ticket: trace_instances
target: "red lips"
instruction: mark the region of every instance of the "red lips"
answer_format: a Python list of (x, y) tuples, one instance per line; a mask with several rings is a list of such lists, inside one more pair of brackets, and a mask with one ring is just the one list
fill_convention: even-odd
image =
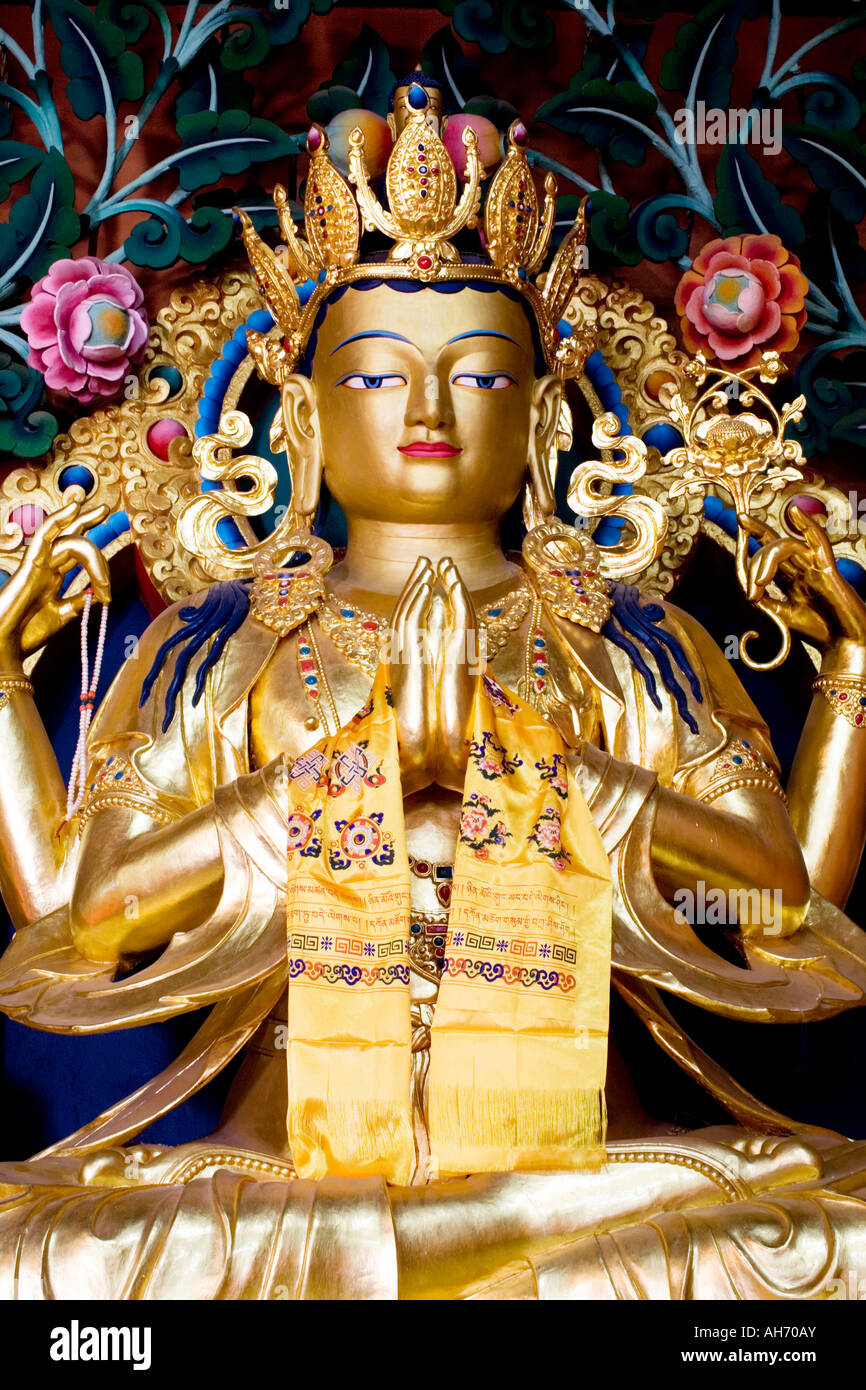
[(398, 446), (399, 451), (405, 455), (412, 457), (453, 457), (462, 452), (462, 448), (453, 446), (443, 441), (417, 441), (404, 446)]

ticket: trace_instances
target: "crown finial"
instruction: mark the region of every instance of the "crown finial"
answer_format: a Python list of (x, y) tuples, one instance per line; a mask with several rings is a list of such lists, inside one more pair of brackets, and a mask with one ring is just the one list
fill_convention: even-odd
[[(303, 353), (323, 299), (334, 287), (371, 276), (431, 282), (452, 279), (512, 285), (528, 300), (536, 316), (547, 368), (561, 377), (579, 375), (592, 345), (586, 334), (561, 323), (586, 263), (587, 203), (582, 202), (574, 225), (558, 250), (548, 275), (534, 280), (549, 247), (555, 215), (555, 180), (548, 174), (541, 204), (527, 154), (528, 132), (520, 120), (513, 122), (506, 137), (506, 154), (490, 185), (485, 212), (486, 258), (472, 257), (464, 263), (452, 239), (464, 229), (477, 226), (483, 173), (474, 129), (467, 124), (461, 135), (465, 156), (464, 188), (458, 201), (458, 176), (441, 136), (442, 96), (437, 82), (418, 70), (395, 87), (390, 120), (397, 136), (386, 170), (384, 206), (370, 186), (363, 131), (356, 127), (349, 135), (349, 176), (355, 192), (330, 160), (328, 134), (320, 125), (312, 124), (306, 140), (310, 162), (305, 191), (305, 240), (296, 231), (285, 190), (278, 186), (273, 195), (287, 256), (286, 264), (260, 239), (246, 213), (237, 212), (244, 243), (261, 292), (282, 335), (249, 332), (247, 340), (261, 374), (274, 383), (284, 382)], [(394, 243), (385, 262), (359, 263), (361, 228), (382, 232)]]

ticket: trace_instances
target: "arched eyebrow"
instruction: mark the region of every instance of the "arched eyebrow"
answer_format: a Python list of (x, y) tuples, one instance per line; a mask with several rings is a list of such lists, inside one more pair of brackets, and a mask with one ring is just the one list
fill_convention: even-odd
[(362, 339), (379, 338), (387, 338), (403, 342), (408, 344), (414, 346), (408, 338), (393, 332), (385, 330), (369, 330), (351, 336), (337, 345), (329, 355), (332, 355), (341, 348), (351, 343)]
[(444, 345), (447, 346), (462, 340), (482, 336), (486, 336), (498, 338), (514, 343), (517, 346), (521, 346), (516, 340), (505, 334), (500, 332), (489, 330), (473, 330), (457, 335)]

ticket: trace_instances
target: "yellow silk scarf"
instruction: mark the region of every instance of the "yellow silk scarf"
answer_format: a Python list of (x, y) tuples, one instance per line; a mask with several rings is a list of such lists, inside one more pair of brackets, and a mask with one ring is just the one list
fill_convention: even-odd
[[(487, 675), (477, 686), (443, 974), (432, 1029), (428, 1100), (433, 1175), (591, 1166), (603, 1157), (610, 962), (611, 890), (608, 860), (555, 728)], [(289, 1138), (298, 1176), (383, 1174), (392, 1183), (408, 1183), (413, 1159), (410, 1078), (409, 932), (410, 892), (396, 726), (383, 667), (379, 669), (370, 700), (349, 725), (296, 760), (289, 778), (288, 937), (290, 968), (288, 1028)]]

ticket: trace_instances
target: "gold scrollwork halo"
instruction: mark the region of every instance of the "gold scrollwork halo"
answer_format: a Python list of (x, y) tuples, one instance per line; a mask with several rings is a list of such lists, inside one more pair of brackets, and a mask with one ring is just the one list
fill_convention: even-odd
[[(223, 484), (222, 490), (204, 492), (187, 500), (181, 508), (177, 520), (177, 535), (184, 548), (198, 559), (210, 581), (247, 577), (255, 567), (257, 560), (266, 553), (277, 564), (278, 532), (262, 541), (253, 539), (244, 549), (232, 549), (221, 540), (217, 529), (220, 521), (230, 518), (237, 523), (239, 519), (263, 514), (272, 503), (279, 476), (271, 463), (260, 456), (246, 454), (234, 455), (232, 451), (248, 443), (252, 435), (252, 426), (248, 416), (239, 410), (222, 412), (218, 431), (197, 440), (193, 446), (193, 455), (202, 478)], [(245, 491), (236, 490), (241, 477), (251, 484)], [(278, 530), (286, 530), (285, 522)]]
[[(694, 389), (685, 371), (689, 358), (678, 348), (666, 322), (641, 292), (619, 279), (609, 283), (592, 274), (584, 274), (563, 317), (577, 327), (594, 332), (598, 349), (614, 375), (637, 436), (643, 436), (654, 424), (671, 424), (670, 404), (676, 394), (686, 395)], [(644, 592), (659, 596), (670, 594), (692, 554), (702, 528), (703, 500), (692, 495), (669, 497), (669, 479), (662, 474), (659, 450), (647, 445), (644, 471), (633, 485), (635, 493), (657, 500), (667, 515), (667, 526), (660, 549), (641, 574), (631, 573), (631, 578)], [(582, 376), (578, 386), (597, 420), (605, 411), (588, 377)], [(613, 462), (613, 450), (603, 449), (600, 457), (606, 463)], [(603, 482), (594, 489), (599, 496), (610, 489), (611, 483)], [(590, 534), (600, 517), (587, 516)], [(611, 516), (624, 515), (621, 508), (608, 510)], [(613, 481), (626, 481), (618, 474)]]
[(595, 420), (592, 431), (592, 442), (607, 451), (615, 450), (624, 457), (585, 461), (572, 472), (568, 493), (568, 503), (578, 515), (590, 517), (616, 516), (624, 520), (630, 533), (629, 538), (617, 544), (597, 548), (601, 570), (607, 577), (617, 580), (639, 577), (651, 566), (661, 552), (668, 527), (668, 520), (664, 508), (656, 498), (634, 492), (629, 496), (600, 495), (597, 485), (602, 481), (635, 483), (643, 478), (647, 464), (648, 447), (636, 436), (620, 434), (621, 424), (615, 413), (607, 412)]

